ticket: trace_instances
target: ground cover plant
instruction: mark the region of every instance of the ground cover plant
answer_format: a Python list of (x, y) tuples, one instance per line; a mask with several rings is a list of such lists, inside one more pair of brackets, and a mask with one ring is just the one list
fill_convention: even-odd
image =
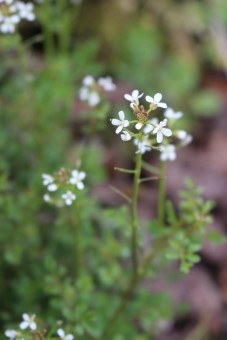
[[(188, 148), (193, 139), (193, 131), (187, 133), (187, 114), (172, 108), (174, 96), (169, 92), (171, 107), (160, 89), (148, 89), (149, 83), (133, 75), (134, 88), (121, 93), (121, 97), (112, 104), (111, 98), (118, 90), (118, 83), (107, 72), (107, 66), (102, 60), (97, 62), (99, 39), (92, 39), (83, 44), (74, 42), (73, 20), (79, 20), (83, 4), (78, 1), (37, 1), (33, 3), (13, 0), (1, 0), (0, 5), (0, 23), (1, 37), (0, 52), (2, 56), (0, 106), (1, 127), (0, 138), (0, 241), (2, 253), (0, 264), (1, 307), (0, 312), (2, 338), (31, 340), (78, 339), (108, 339), (121, 340), (129, 338), (141, 340), (158, 338), (178, 313), (183, 313), (184, 305), (175, 305), (166, 292), (153, 290), (145, 286), (158, 278), (162, 272), (167, 272), (166, 279), (177, 280), (181, 274), (186, 276), (199, 260), (204, 239), (222, 242), (226, 239), (216, 232), (208, 232), (207, 227), (212, 221), (211, 212), (215, 203), (203, 198), (202, 189), (188, 177), (178, 194), (178, 201), (171, 200), (166, 191), (169, 164), (177, 161), (177, 154)], [(146, 218), (142, 215), (144, 187), (150, 192), (146, 197), (153, 215)], [(105, 158), (114, 148), (118, 157), (115, 164), (105, 164)], [(99, 197), (98, 187), (113, 193), (109, 202)], [(108, 178), (110, 174), (127, 182), (127, 186), (113, 182), (109, 187)], [(133, 61), (128, 70), (121, 64), (116, 74), (122, 77), (128, 73)], [(28, 24), (39, 32), (27, 36)], [(76, 123), (72, 129), (72, 112), (76, 109)], [(123, 53), (131, 46), (129, 41)]]

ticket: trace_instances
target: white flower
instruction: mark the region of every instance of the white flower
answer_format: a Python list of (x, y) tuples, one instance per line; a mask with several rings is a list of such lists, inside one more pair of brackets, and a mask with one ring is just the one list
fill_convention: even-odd
[(182, 117), (183, 115), (183, 113), (179, 111), (177, 112), (176, 112), (171, 108), (167, 108), (167, 109), (164, 113), (165, 118), (170, 119), (178, 119)]
[(20, 20), (19, 16), (15, 14), (16, 15), (6, 16), (1, 16), (0, 19), (3, 22), (0, 22), (0, 31), (3, 33), (14, 33), (15, 31), (15, 27), (16, 25)]
[(116, 89), (116, 85), (113, 82), (111, 77), (100, 77), (98, 80), (98, 84), (106, 91), (113, 91)]
[(0, 3), (5, 3), (9, 5), (15, 0), (0, 0)]
[(120, 136), (123, 141), (127, 141), (131, 140), (132, 137), (131, 136), (128, 132), (124, 130), (123, 132), (122, 130), (122, 134)]
[(151, 105), (155, 110), (157, 107), (166, 108), (167, 108), (167, 104), (162, 102), (160, 102), (162, 98), (162, 94), (160, 93), (158, 93), (153, 96), (155, 97), (147, 96), (145, 98), (148, 103), (151, 103)]
[(139, 153), (144, 154), (146, 152), (151, 150), (150, 141), (146, 138), (148, 137), (144, 137), (144, 139), (140, 141), (141, 140), (135, 139), (134, 138), (134, 143), (137, 147), (137, 149), (136, 153)]
[(17, 331), (13, 330), (6, 330), (5, 332), (5, 336), (9, 338), (10, 340), (14, 340), (19, 334)]
[(153, 131), (153, 134), (157, 134), (157, 143), (161, 143), (163, 140), (163, 135), (167, 137), (171, 136), (172, 134), (171, 130), (167, 128), (165, 128), (165, 127), (167, 123), (167, 119), (166, 119), (162, 121), (158, 124), (156, 126)]
[(185, 131), (183, 130), (179, 130), (175, 132), (175, 133), (178, 139), (179, 138), (181, 141), (181, 145), (184, 146), (188, 145), (192, 141), (193, 137)]
[(37, 327), (36, 323), (34, 321), (35, 315), (29, 316), (29, 315), (25, 313), (22, 315), (24, 322), (23, 320), (20, 324), (20, 328), (24, 330), (24, 329), (29, 328), (32, 330), (35, 330)]
[(93, 77), (90, 75), (88, 75), (84, 77), (82, 81), (82, 84), (87, 87), (91, 86), (95, 81)]
[(18, 15), (23, 19), (25, 19), (29, 21), (33, 21), (35, 18), (35, 14), (33, 12), (34, 7), (32, 3), (24, 3), (20, 1), (19, 0), (16, 4), (18, 11)]
[(172, 161), (176, 159), (176, 149), (174, 145), (170, 144), (168, 145), (164, 145), (160, 146), (160, 152), (161, 150), (160, 158), (162, 161), (166, 161), (168, 160)]
[[(139, 103), (139, 98), (143, 96), (143, 93), (141, 94), (140, 95), (138, 90), (133, 90), (131, 96), (130, 94), (126, 94), (125, 93), (124, 98), (132, 103), (134, 103), (138, 105)], [(130, 106), (133, 108), (131, 105)]]
[(86, 176), (85, 172), (79, 172), (78, 170), (74, 170), (71, 172), (71, 176), (73, 176), (69, 179), (69, 183), (78, 186), (76, 187), (80, 190), (84, 189), (84, 185), (82, 181)]
[(124, 128), (128, 126), (129, 126), (129, 121), (127, 120), (125, 120), (125, 113), (123, 111), (119, 111), (118, 116), (119, 116), (119, 120), (117, 119), (111, 119), (111, 124), (114, 125), (118, 126), (116, 130), (116, 133), (119, 134), (123, 129)]
[(71, 205), (74, 200), (76, 199), (76, 195), (71, 192), (72, 191), (67, 191), (66, 193), (62, 194), (62, 198), (64, 199), (66, 205)]
[(43, 185), (46, 186), (52, 183), (53, 183), (54, 179), (51, 175), (47, 174), (42, 174), (43, 181)]
[(58, 336), (63, 340), (73, 340), (74, 338), (75, 337), (71, 334), (66, 335), (63, 329), (58, 329), (57, 332)]
[(47, 190), (51, 192), (53, 192), (57, 190), (58, 186), (54, 183), (54, 179), (51, 175), (47, 174), (42, 174), (43, 181), (43, 185), (47, 186)]

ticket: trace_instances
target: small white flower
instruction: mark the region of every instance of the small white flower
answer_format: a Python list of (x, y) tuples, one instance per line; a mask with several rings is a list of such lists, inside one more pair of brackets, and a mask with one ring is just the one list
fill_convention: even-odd
[(137, 147), (137, 149), (136, 153), (139, 153), (144, 154), (146, 152), (151, 150), (151, 148), (150, 141), (146, 138), (148, 137), (144, 137), (144, 139), (140, 141), (141, 140), (135, 139), (134, 138), (134, 143)]
[(5, 3), (9, 5), (15, 0), (0, 0), (0, 3)]
[(90, 75), (88, 75), (84, 77), (82, 81), (82, 84), (87, 87), (91, 86), (95, 81), (93, 77)]
[(6, 330), (5, 332), (5, 336), (9, 338), (10, 340), (14, 340), (18, 335), (19, 337), (19, 333), (17, 331), (13, 330)]
[(71, 205), (74, 200), (76, 199), (76, 195), (71, 192), (72, 191), (67, 191), (66, 193), (62, 194), (62, 197), (65, 202), (66, 205)]
[(58, 336), (63, 340), (73, 340), (74, 338), (75, 337), (71, 334), (66, 335), (63, 329), (58, 329), (57, 332)]
[(98, 80), (98, 84), (106, 91), (113, 91), (116, 89), (116, 85), (113, 82), (111, 77), (100, 77)]
[(14, 33), (15, 31), (15, 27), (16, 25), (20, 20), (19, 16), (15, 14), (16, 15), (6, 16), (1, 16), (0, 20), (3, 21), (0, 24), (0, 31), (3, 33)]
[(123, 141), (127, 141), (131, 140), (132, 137), (131, 136), (128, 132), (124, 130), (123, 132), (122, 130), (122, 134), (120, 136)]
[(84, 189), (84, 185), (82, 181), (83, 181), (83, 180), (86, 176), (85, 172), (80, 172), (77, 170), (73, 170), (71, 173), (71, 178), (69, 179), (69, 183), (78, 186), (76, 187), (80, 190)]
[(175, 134), (177, 137), (178, 138), (181, 140), (181, 145), (184, 146), (188, 145), (192, 141), (193, 137), (185, 131), (183, 130), (179, 130), (175, 132)]
[(35, 330), (37, 327), (36, 323), (34, 321), (35, 317), (34, 313), (32, 316), (29, 316), (29, 315), (25, 313), (21, 316), (23, 317), (23, 321), (20, 324), (20, 328), (24, 330), (24, 329), (29, 328), (32, 330)]
[[(130, 94), (126, 94), (125, 93), (124, 98), (132, 103), (135, 103), (137, 106), (139, 103), (139, 98), (143, 96), (143, 93), (141, 94), (140, 95), (138, 90), (133, 90), (131, 96)], [(130, 106), (133, 108), (131, 105)]]
[(176, 112), (171, 108), (167, 108), (167, 109), (164, 113), (165, 118), (170, 119), (178, 119), (182, 117), (183, 115), (183, 113), (179, 111), (177, 112)]
[(33, 21), (35, 18), (35, 14), (33, 13), (34, 5), (31, 3), (24, 3), (20, 1), (19, 0), (16, 4), (18, 11), (19, 16), (23, 19), (25, 19), (29, 21)]
[(42, 174), (43, 181), (43, 185), (46, 186), (52, 183), (53, 183), (54, 179), (51, 175), (47, 174)]
[(162, 102), (160, 102), (162, 98), (162, 94), (160, 93), (158, 93), (153, 96), (155, 97), (147, 96), (145, 97), (146, 101), (151, 104), (151, 105), (155, 110), (157, 107), (166, 108), (167, 108), (167, 104)]
[(160, 153), (160, 158), (162, 161), (166, 161), (168, 160), (172, 161), (176, 159), (176, 149), (174, 145), (170, 144), (168, 145), (164, 145), (160, 146), (160, 150), (161, 154)]
[(170, 129), (166, 128), (165, 127), (167, 123), (167, 119), (164, 119), (164, 120), (157, 124), (153, 131), (153, 134), (157, 134), (157, 143), (161, 143), (163, 140), (163, 135), (167, 137), (171, 136), (172, 135), (172, 131)]
[(125, 113), (123, 111), (119, 111), (118, 115), (119, 117), (119, 119), (111, 119), (111, 124), (114, 125), (118, 126), (116, 130), (116, 133), (119, 134), (123, 129), (124, 128), (128, 126), (129, 126), (129, 121), (127, 120), (125, 120)]

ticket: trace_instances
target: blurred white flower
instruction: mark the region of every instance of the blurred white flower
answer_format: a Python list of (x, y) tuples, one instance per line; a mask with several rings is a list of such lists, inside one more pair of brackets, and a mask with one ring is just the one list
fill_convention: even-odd
[(73, 170), (71, 173), (71, 178), (69, 179), (69, 183), (78, 186), (76, 187), (80, 190), (84, 189), (84, 185), (82, 181), (83, 181), (83, 180), (86, 176), (85, 172), (81, 171), (80, 173), (78, 170)]
[(14, 340), (18, 335), (19, 337), (19, 333), (17, 331), (13, 330), (6, 330), (4, 334), (6, 334), (4, 335), (10, 339), (10, 340)]
[(18, 10), (18, 15), (19, 15), (21, 19), (25, 19), (29, 21), (33, 21), (35, 19), (35, 15), (33, 11), (34, 9), (34, 5), (31, 3), (26, 3), (19, 1), (15, 3)]
[(44, 201), (50, 203), (51, 202), (51, 198), (49, 194), (44, 194), (43, 199)]
[(65, 202), (66, 205), (71, 205), (74, 200), (76, 199), (76, 195), (71, 192), (72, 191), (67, 191), (66, 193), (62, 194), (62, 197)]
[(22, 316), (23, 320), (20, 324), (20, 328), (24, 330), (24, 329), (29, 328), (32, 330), (35, 330), (37, 327), (36, 323), (34, 321), (35, 317), (34, 313), (32, 316), (27, 315), (29, 314), (24, 313)]
[(91, 91), (88, 96), (87, 100), (89, 105), (92, 107), (96, 106), (100, 101), (101, 100), (99, 94), (95, 91)]
[(88, 75), (84, 77), (82, 81), (82, 84), (87, 87), (91, 86), (95, 81), (93, 77), (94, 76)]
[(73, 340), (74, 338), (75, 337), (71, 334), (66, 335), (63, 329), (58, 329), (57, 332), (58, 336), (63, 340)]
[(150, 142), (147, 137), (146, 135), (141, 141), (137, 139), (134, 139), (134, 143), (137, 147), (137, 149), (136, 153), (139, 153), (144, 154), (146, 152), (151, 150), (151, 147)]
[(161, 93), (158, 93), (153, 96), (155, 97), (147, 96), (145, 97), (146, 101), (151, 104), (150, 106), (154, 109), (158, 108), (156, 107), (167, 108), (167, 104), (162, 102), (161, 103), (162, 95)]
[(131, 140), (132, 137), (131, 136), (127, 131), (123, 130), (121, 135), (120, 136), (123, 141), (127, 141)]
[(182, 117), (183, 115), (183, 113), (179, 111), (177, 112), (176, 112), (171, 108), (167, 108), (167, 109), (164, 113), (165, 118), (170, 119), (178, 119)]
[(164, 120), (157, 124), (153, 131), (153, 134), (157, 134), (157, 143), (162, 143), (163, 139), (163, 136), (170, 137), (172, 135), (172, 131), (170, 129), (166, 128), (165, 127), (167, 123), (167, 119), (164, 119)]
[(43, 185), (47, 186), (48, 185), (52, 183), (53, 183), (54, 179), (51, 175), (47, 174), (42, 174), (43, 181)]
[(170, 144), (168, 145), (161, 145), (160, 148), (160, 158), (162, 161), (166, 161), (168, 160), (172, 161), (176, 159), (176, 149), (174, 145)]
[(98, 82), (99, 85), (106, 91), (114, 91), (116, 89), (116, 85), (113, 82), (111, 77), (100, 77), (97, 82)]
[(181, 145), (184, 146), (185, 146), (192, 142), (193, 137), (184, 130), (177, 130), (179, 131), (175, 131), (175, 135), (181, 140)]
[(137, 122), (139, 123), (136, 123), (135, 127), (138, 131), (139, 130), (144, 126), (144, 123), (142, 122)]
[(8, 16), (6, 16), (0, 15), (0, 31), (3, 33), (14, 33), (15, 31), (16, 24), (19, 23), (20, 19), (18, 15), (16, 14)]
[[(136, 103), (134, 104), (139, 105), (139, 98), (143, 96), (143, 93), (141, 94), (140, 95), (138, 90), (133, 90), (131, 96), (130, 94), (126, 94), (125, 93), (124, 98), (132, 103)], [(133, 108), (132, 105), (131, 107)]]
[(124, 111), (119, 111), (118, 115), (119, 117), (119, 119), (111, 119), (111, 124), (117, 126), (118, 126), (116, 130), (116, 133), (119, 134), (123, 129), (124, 128), (128, 126), (129, 126), (129, 121), (127, 120), (125, 120), (125, 115)]

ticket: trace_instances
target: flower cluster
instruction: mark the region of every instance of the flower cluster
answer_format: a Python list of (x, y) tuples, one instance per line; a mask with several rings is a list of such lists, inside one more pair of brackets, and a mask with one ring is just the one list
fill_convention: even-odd
[(16, 26), (22, 20), (32, 21), (35, 19), (35, 15), (33, 11), (34, 7), (32, 3), (25, 3), (21, 1), (13, 0), (0, 0), (0, 31), (5, 34), (11, 33), (10, 34), (15, 32)]
[(89, 106), (93, 107), (97, 106), (101, 101), (101, 98), (103, 91), (110, 92), (108, 91), (113, 91), (116, 89), (116, 85), (113, 82), (111, 77), (99, 77), (97, 81), (90, 75), (88, 75), (84, 77), (82, 81), (82, 85), (79, 91), (79, 96), (80, 100), (87, 102)]
[[(176, 112), (171, 108), (167, 108), (167, 104), (162, 101), (162, 94), (160, 93), (155, 94), (154, 97), (149, 96), (145, 96), (146, 106), (141, 104), (140, 101), (144, 94), (140, 94), (138, 90), (133, 90), (131, 94), (125, 94), (124, 98), (130, 102), (130, 107), (134, 114), (134, 119), (130, 121), (126, 118), (124, 111), (119, 111), (118, 114), (119, 119), (113, 118), (111, 121), (112, 125), (116, 126), (116, 134), (120, 134), (121, 140), (126, 141), (133, 140), (134, 144), (136, 147), (136, 153), (140, 153), (143, 154), (153, 149), (160, 151), (160, 158), (163, 162), (168, 160), (172, 161), (176, 159), (176, 148), (186, 145), (192, 141), (192, 136), (185, 132), (187, 131), (174, 129), (174, 122), (183, 116), (183, 112)], [(154, 117), (153, 112), (158, 108), (166, 109), (160, 118)]]
[[(79, 191), (84, 189), (84, 185), (83, 181), (86, 176), (85, 172), (75, 169), (71, 171), (63, 168), (56, 172), (53, 176), (48, 174), (42, 174), (42, 178), (43, 184), (47, 189), (48, 193), (43, 196), (44, 201), (55, 204), (56, 206), (60, 207), (65, 205), (70, 206), (77, 197), (77, 194)], [(50, 196), (50, 193), (54, 194), (52, 193), (57, 192), (57, 197)]]
[[(5, 331), (5, 336), (11, 340), (24, 340), (23, 336), (25, 336), (25, 331), (28, 330), (32, 331), (32, 333), (36, 339), (36, 335), (40, 339), (43, 332), (42, 330), (37, 330), (37, 324), (35, 321), (35, 315), (30, 315), (25, 313), (21, 316), (23, 320), (19, 325), (20, 330), (18, 331), (13, 329), (9, 329)], [(56, 332), (60, 340), (73, 340), (74, 338), (75, 337), (71, 334), (65, 334), (64, 330), (62, 328), (58, 328)]]

